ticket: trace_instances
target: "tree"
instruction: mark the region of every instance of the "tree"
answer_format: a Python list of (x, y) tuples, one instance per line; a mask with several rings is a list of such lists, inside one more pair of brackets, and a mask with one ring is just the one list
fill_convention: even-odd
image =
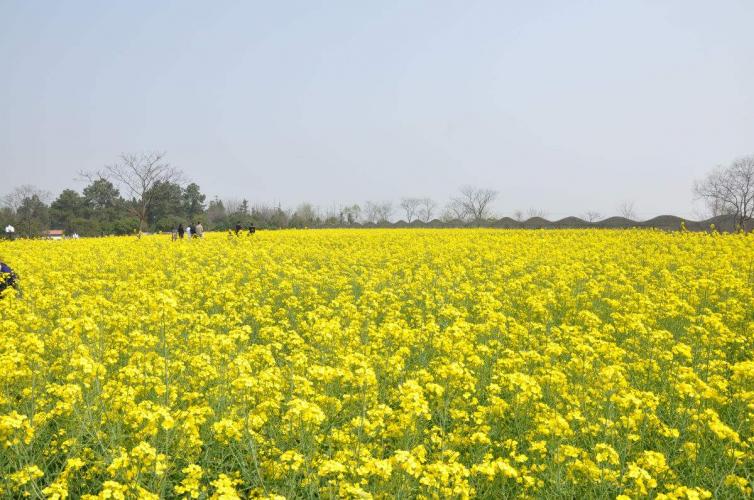
[(15, 215), (21, 234), (30, 237), (37, 235), (43, 230), (48, 227), (49, 221), (49, 214), (46, 202), (50, 197), (50, 193), (39, 189), (32, 185), (23, 185), (18, 187), (4, 198), (4, 203)]
[[(167, 230), (177, 226), (180, 222), (184, 220), (183, 194), (181, 186), (176, 183), (168, 181), (158, 181), (152, 187), (147, 194), (152, 201), (147, 211), (147, 221), (152, 228), (159, 230)], [(193, 223), (193, 220), (189, 220), (188, 223)]]
[(393, 211), (393, 207), (392, 202), (387, 201), (382, 203), (378, 204), (378, 223), (387, 223), (390, 221)]
[(223, 202), (216, 197), (215, 199), (210, 201), (207, 211), (207, 219), (212, 228), (217, 229), (223, 229), (227, 228), (226, 211)]
[(21, 224), (22, 234), (29, 238), (39, 235), (49, 224), (49, 214), (47, 205), (43, 202), (37, 194), (34, 194), (29, 197), (24, 198), (21, 204), (16, 211), (17, 216)]
[(498, 192), (493, 190), (478, 188), (471, 186), (465, 186), (460, 189), (460, 196), (452, 199), (451, 204), (455, 206), (451, 210), (461, 215), (461, 219), (477, 222), (480, 222), (491, 217), (491, 203), (496, 199)]
[(527, 212), (528, 217), (531, 218), (545, 218), (547, 215), (546, 211), (542, 209), (530, 208)]
[(117, 188), (108, 180), (104, 178), (99, 178), (92, 181), (83, 191), (83, 196), (86, 204), (92, 209), (96, 211), (104, 210), (112, 208), (123, 201)]
[(364, 217), (367, 222), (372, 223), (384, 223), (389, 221), (393, 211), (392, 202), (377, 202), (367, 201), (364, 211)]
[(455, 199), (451, 199), (447, 204), (445, 208), (443, 213), (442, 218), (444, 222), (462, 221), (467, 219), (467, 213), (465, 208), (462, 203)]
[(747, 224), (754, 216), (754, 155), (735, 159), (728, 167), (718, 167), (711, 172), (702, 180), (695, 183), (694, 192), (697, 197), (704, 200), (714, 215), (729, 214), (734, 216), (738, 227), (745, 230)]
[[(165, 153), (155, 153), (129, 154), (121, 154), (117, 163), (105, 167), (105, 171), (96, 173), (99, 178), (112, 178), (124, 188), (132, 198), (128, 206), (131, 211), (138, 220), (138, 228), (142, 231), (150, 209), (155, 201), (156, 191), (153, 187), (159, 183), (179, 183), (183, 177), (181, 171), (171, 166), (164, 160)], [(91, 178), (89, 173), (84, 176)]]
[(291, 218), (289, 225), (292, 227), (313, 227), (319, 225), (320, 221), (320, 217), (317, 210), (309, 203), (301, 203), (296, 209)]
[(595, 222), (601, 219), (601, 217), (602, 217), (600, 213), (596, 211), (588, 211), (581, 217), (585, 220), (589, 222)]
[(270, 227), (277, 228), (282, 228), (287, 227), (290, 218), (290, 214), (287, 210), (283, 210), (279, 202), (277, 207), (272, 210), (272, 214), (270, 218), (268, 223)]
[(3, 199), (3, 204), (15, 212), (20, 208), (26, 198), (30, 198), (36, 195), (41, 201), (46, 202), (52, 195), (48, 192), (40, 189), (32, 185), (21, 185), (8, 194)]
[(205, 209), (205, 205), (206, 195), (202, 194), (199, 186), (195, 183), (189, 183), (184, 189), (182, 193), (182, 207), (185, 215), (190, 221), (194, 221), (198, 215), (201, 215)]
[(406, 222), (411, 223), (416, 215), (423, 200), (416, 198), (403, 198), (400, 203), (400, 206), (403, 210), (406, 216)]
[[(228, 198), (223, 201), (226, 213), (230, 216), (236, 216), (243, 213), (243, 201), (236, 198)], [(248, 211), (248, 203), (246, 208)]]
[(519, 222), (523, 222), (524, 218), (524, 214), (522, 210), (515, 210), (513, 214), (514, 221), (515, 220)]
[(88, 186), (83, 189), (83, 196), (89, 218), (89, 227), (81, 232), (88, 234), (127, 234), (133, 231), (137, 221), (131, 218), (125, 200), (121, 197), (118, 189), (107, 178), (93, 178)]
[(77, 232), (76, 222), (86, 216), (86, 200), (76, 191), (66, 188), (50, 206), (50, 221), (53, 226), (62, 228), (67, 232)]
[(321, 215), (322, 224), (327, 227), (332, 227), (340, 225), (343, 225), (345, 221), (342, 209), (342, 206), (338, 206), (337, 204), (332, 204), (329, 208), (325, 209)]
[(634, 221), (636, 216), (634, 209), (634, 201), (623, 201), (618, 207), (618, 211), (621, 217)]
[(0, 229), (5, 228), (8, 224), (13, 225), (17, 225), (15, 214), (11, 208), (6, 206), (2, 206), (4, 207), (0, 207)]
[(357, 204), (352, 205), (344, 207), (341, 211), (341, 220), (344, 219), (350, 225), (356, 223), (359, 219), (361, 215), (361, 207)]
[(430, 222), (432, 219), (436, 205), (435, 201), (430, 198), (421, 198), (420, 202), (417, 215), (420, 220), (426, 223)]
[(378, 209), (377, 204), (371, 201), (367, 201), (364, 206), (363, 217), (365, 222), (372, 223), (376, 223), (378, 216)]

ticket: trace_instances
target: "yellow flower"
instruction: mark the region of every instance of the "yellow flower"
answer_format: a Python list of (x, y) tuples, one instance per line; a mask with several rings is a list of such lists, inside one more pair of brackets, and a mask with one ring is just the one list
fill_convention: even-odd
[(192, 498), (198, 498), (202, 492), (201, 480), (203, 476), (203, 471), (201, 467), (195, 464), (193, 464), (181, 469), (184, 476), (180, 484), (176, 485), (174, 488), (175, 493), (179, 494), (184, 494), (185, 497)]
[(241, 484), (240, 480), (232, 478), (225, 474), (220, 474), (211, 484), (215, 489), (211, 497), (212, 500), (240, 500), (241, 498), (236, 489), (236, 485)]
[(25, 467), (18, 471), (14, 473), (10, 474), (9, 478), (17, 487), (21, 487), (34, 480), (43, 477), (44, 473), (38, 466), (34, 465), (30, 465)]
[(22, 276), (24, 294), (0, 298), (0, 490), (13, 497), (154, 498), (159, 495), (189, 498), (273, 498), (277, 496), (457, 498), (507, 496), (521, 498), (623, 495), (628, 498), (709, 498), (713, 493), (698, 486), (700, 477), (723, 497), (752, 496), (745, 472), (754, 469), (754, 356), (751, 351), (754, 247), (751, 234), (593, 230), (544, 231), (483, 229), (261, 231), (252, 238), (231, 238), (208, 232), (203, 240), (176, 242), (159, 235), (130, 238), (107, 237), (56, 242), (36, 240), (0, 241), (0, 255)]
[(618, 465), (620, 462), (620, 458), (618, 454), (612, 447), (607, 444), (603, 443), (599, 443), (594, 448), (596, 460), (599, 463), (606, 463), (612, 465)]

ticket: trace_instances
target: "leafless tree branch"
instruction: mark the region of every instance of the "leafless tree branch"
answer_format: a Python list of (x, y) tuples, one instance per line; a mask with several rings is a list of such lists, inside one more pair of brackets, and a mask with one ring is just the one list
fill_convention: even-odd
[(400, 203), (400, 206), (403, 210), (406, 216), (406, 222), (411, 223), (414, 219), (417, 213), (422, 202), (422, 200), (417, 198), (403, 198)]
[(151, 152), (153, 153), (130, 154), (121, 154), (117, 163), (106, 165), (103, 171), (81, 174), (88, 179), (94, 179), (98, 178), (112, 180), (123, 188), (132, 199), (128, 209), (139, 219), (139, 230), (143, 230), (145, 220), (149, 209), (154, 201), (155, 191), (153, 187), (159, 183), (181, 183), (185, 178), (180, 170), (172, 166), (166, 161), (164, 152)]
[(725, 215), (734, 215), (738, 226), (745, 230), (747, 224), (754, 215), (754, 154), (734, 160), (728, 167), (719, 166), (712, 171), (702, 180), (695, 183), (694, 192), (696, 198), (704, 200), (712, 216)]
[(478, 188), (471, 186), (463, 186), (460, 190), (460, 196), (452, 199), (448, 207), (449, 210), (459, 216), (463, 220), (478, 222), (488, 219), (492, 216), (491, 209), (491, 203), (497, 198), (498, 192), (493, 190)]

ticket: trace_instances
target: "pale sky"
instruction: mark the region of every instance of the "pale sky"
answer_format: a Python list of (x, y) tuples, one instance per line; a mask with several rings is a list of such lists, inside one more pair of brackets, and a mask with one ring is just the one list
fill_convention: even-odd
[(661, 214), (692, 215), (692, 181), (716, 165), (754, 152), (754, 1), (438, 1), (120, 2), (0, 1), (0, 195), (20, 184), (33, 184), (56, 193), (66, 187), (82, 190), (75, 173), (112, 163), (120, 152), (162, 151), (208, 194), (289, 205), (307, 201), (324, 207), (337, 203), (391, 200), (396, 204), (402, 196), (430, 196), (443, 202), (465, 183), (499, 190), (496, 211), (501, 215), (533, 207), (545, 210), (551, 219), (596, 210), (611, 216), (622, 201), (632, 200), (641, 218)]

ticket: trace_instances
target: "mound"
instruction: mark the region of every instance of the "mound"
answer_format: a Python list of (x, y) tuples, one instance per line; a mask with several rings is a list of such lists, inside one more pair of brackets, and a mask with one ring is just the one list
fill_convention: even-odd
[(497, 228), (512, 229), (519, 228), (521, 227), (521, 223), (509, 217), (503, 217), (503, 218), (495, 220), (491, 223), (491, 227)]
[(553, 224), (551, 222), (541, 217), (532, 217), (522, 223), (521, 227), (529, 229), (537, 229), (548, 228)]
[[(737, 223), (735, 215), (720, 215), (701, 222), (702, 226), (702, 230), (709, 230), (713, 224), (717, 231), (726, 232), (732, 232), (737, 230)], [(747, 228), (751, 227), (750, 220)]]
[(614, 216), (615, 217), (610, 217), (601, 221), (594, 223), (594, 227), (603, 228), (626, 228), (637, 227), (638, 223), (624, 217)]
[(684, 221), (688, 230), (693, 228), (688, 226), (696, 224), (695, 222), (686, 220), (676, 216), (670, 215), (661, 215), (637, 224), (641, 227), (644, 227), (671, 231), (680, 229), (681, 225)]
[(592, 227), (592, 224), (580, 218), (574, 216), (570, 216), (551, 223), (551, 228), (568, 229), (582, 229)]

